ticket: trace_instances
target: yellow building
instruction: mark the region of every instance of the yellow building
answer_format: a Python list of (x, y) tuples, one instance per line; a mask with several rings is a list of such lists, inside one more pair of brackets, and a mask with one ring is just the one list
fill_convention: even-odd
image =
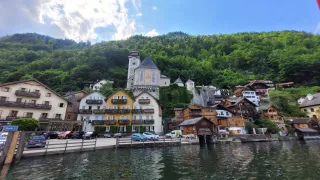
[(128, 93), (123, 90), (118, 90), (107, 98), (106, 103), (105, 125), (107, 126), (107, 131), (110, 130), (110, 127), (115, 125), (119, 127), (119, 132), (125, 132), (130, 130), (127, 130), (127, 126), (131, 126), (132, 116), (131, 110), (133, 105), (134, 101), (130, 96)]

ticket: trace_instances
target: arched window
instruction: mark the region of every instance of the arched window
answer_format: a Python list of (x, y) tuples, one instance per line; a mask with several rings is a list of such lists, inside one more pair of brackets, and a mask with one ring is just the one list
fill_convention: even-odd
[(154, 71), (152, 74), (152, 84), (156, 84), (156, 75)]

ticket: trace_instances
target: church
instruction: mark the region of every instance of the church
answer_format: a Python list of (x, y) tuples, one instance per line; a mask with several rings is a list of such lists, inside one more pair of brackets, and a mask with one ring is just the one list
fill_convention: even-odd
[(159, 87), (164, 86), (169, 86), (170, 84), (170, 78), (166, 76), (161, 74), (160, 70), (158, 68), (149, 56), (147, 57), (141, 62), (139, 52), (135, 51), (131, 51), (129, 55), (128, 75), (127, 78), (127, 89), (131, 90), (133, 92), (134, 96), (136, 96), (143, 92), (147, 92), (149, 93), (157, 99), (159, 99)]

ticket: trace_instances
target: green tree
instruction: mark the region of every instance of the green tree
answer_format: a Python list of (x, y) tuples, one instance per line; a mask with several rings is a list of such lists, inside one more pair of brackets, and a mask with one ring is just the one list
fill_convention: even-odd
[(108, 82), (104, 84), (100, 87), (99, 92), (106, 97), (108, 97), (112, 94), (114, 93), (113, 86), (112, 88), (112, 83), (108, 83)]
[(20, 118), (18, 119), (14, 119), (11, 124), (12, 125), (18, 126), (18, 130), (23, 131), (33, 131), (40, 127), (39, 121), (33, 118)]

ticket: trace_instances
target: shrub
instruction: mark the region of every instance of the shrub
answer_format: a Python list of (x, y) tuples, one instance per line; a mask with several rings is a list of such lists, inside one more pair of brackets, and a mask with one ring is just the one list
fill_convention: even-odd
[(14, 119), (11, 124), (12, 125), (18, 126), (19, 127), (18, 130), (23, 131), (33, 131), (40, 127), (39, 121), (33, 118), (20, 118), (18, 119)]
[(118, 129), (117, 126), (111, 126), (110, 129), (110, 133), (117, 133)]
[(106, 126), (102, 125), (97, 125), (94, 127), (94, 131), (98, 133), (105, 132), (106, 130)]
[(127, 127), (126, 125), (126, 132), (131, 133), (132, 131), (132, 126), (128, 125)]
[(140, 126), (140, 133), (143, 133), (144, 131), (144, 126)]

